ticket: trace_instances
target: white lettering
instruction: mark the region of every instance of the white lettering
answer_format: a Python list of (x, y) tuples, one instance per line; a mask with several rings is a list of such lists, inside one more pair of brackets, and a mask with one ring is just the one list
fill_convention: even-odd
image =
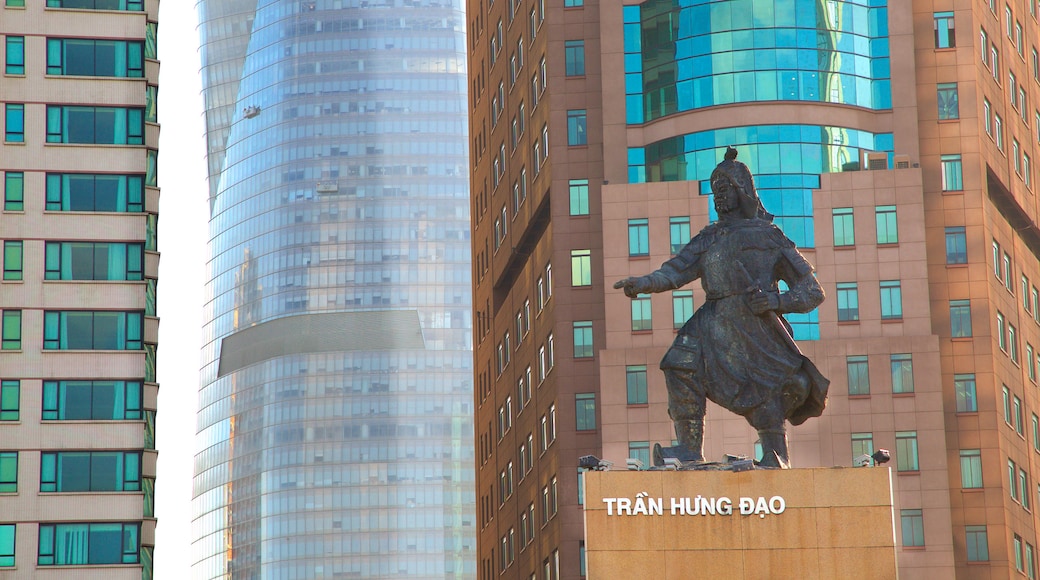
[(646, 504), (644, 499), (641, 494), (636, 497), (634, 504), (634, 507), (632, 513), (634, 515), (648, 515)]
[(663, 502), (662, 498), (648, 498), (649, 504), (649, 509), (650, 515), (663, 515)]
[(617, 511), (618, 515), (632, 515), (631, 510), (631, 501), (627, 498), (617, 498)]
[(688, 500), (688, 498), (677, 498), (673, 497), (671, 500), (671, 515), (686, 515), (687, 511), (686, 510), (684, 499)]
[(783, 497), (779, 496), (773, 496), (769, 501), (770, 511), (774, 514), (780, 514), (784, 512), (786, 508), (786, 503)]
[(763, 497), (759, 497), (756, 503), (755, 514), (758, 514), (762, 519), (766, 515), (770, 513), (768, 505), (766, 499)]
[(607, 515), (609, 516), (614, 515), (614, 506), (617, 501), (617, 498), (603, 498), (603, 502), (607, 504)]
[(746, 497), (741, 497), (739, 500), (739, 509), (741, 515), (751, 515), (754, 510), (754, 502), (752, 498)]
[(732, 503), (729, 497), (722, 497), (717, 499), (717, 507), (719, 515), (732, 515)]

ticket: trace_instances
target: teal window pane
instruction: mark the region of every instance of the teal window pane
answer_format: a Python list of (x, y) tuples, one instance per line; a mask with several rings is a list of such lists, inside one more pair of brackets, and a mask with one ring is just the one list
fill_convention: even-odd
[(2, 350), (21, 350), (21, 310), (4, 310), (2, 314)]
[[(0, 524), (0, 568), (15, 567), (15, 552), (16, 524)], [(9, 2), (8, 6), (12, 6)]]
[(0, 493), (12, 493), (17, 492), (18, 470), (18, 453), (14, 451), (0, 451)]
[(902, 319), (901, 291), (901, 285), (900, 281), (880, 281), (881, 308), (881, 320)]
[(570, 110), (567, 112), (568, 132), (568, 146), (579, 146), (587, 144), (587, 117), (586, 110)]
[(587, 179), (573, 179), (569, 181), (569, 198), (570, 216), (589, 215), (589, 188)]
[(945, 228), (946, 264), (967, 264), (966, 245), (966, 232), (964, 226), (953, 226)]
[(0, 421), (18, 421), (20, 417), (20, 380), (4, 380), (0, 382)]
[(626, 367), (627, 401), (628, 405), (639, 404), (646, 404), (648, 400), (647, 397), (647, 369), (645, 365), (631, 365)]
[(23, 242), (19, 240), (5, 240), (3, 243), (3, 279), (10, 281), (22, 280), (23, 276)]
[(25, 71), (25, 61), (24, 36), (6, 36), (5, 69), (5, 74), (16, 75), (24, 75)]
[(640, 219), (630, 219), (628, 223), (629, 256), (649, 256), (649, 221), (645, 218)]
[(938, 115), (939, 120), (951, 120), (959, 118), (959, 99), (957, 83), (941, 83), (937, 85), (937, 93)]
[(4, 177), (4, 211), (24, 211), (24, 172), (5, 172)]
[(951, 337), (956, 338), (966, 338), (972, 336), (972, 326), (970, 304), (970, 300), (950, 300), (950, 307), (951, 329)]
[(5, 141), (10, 142), (24, 142), (24, 104), (13, 104), (9, 103), (5, 105)]

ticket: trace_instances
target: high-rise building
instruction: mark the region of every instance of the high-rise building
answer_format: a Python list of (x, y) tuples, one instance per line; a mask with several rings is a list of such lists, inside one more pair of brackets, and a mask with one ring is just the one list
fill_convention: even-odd
[[(706, 296), (697, 284), (629, 301), (612, 283), (654, 270), (714, 218), (708, 178), (729, 144), (752, 169), (764, 205), (817, 269), (829, 299), (814, 313), (787, 317), (802, 349), (832, 381), (826, 414), (789, 431), (795, 466), (850, 466), (881, 447), (892, 451), (898, 562), (903, 578), (1036, 576), (1040, 457), (1040, 298), (1040, 242), (1033, 161), (1040, 155), (1040, 7), (1036, 1), (890, 2), (883, 0), (660, 0), (608, 2), (577, 0), (469, 1), (475, 330), (480, 578), (575, 579), (584, 576), (579, 456), (592, 453), (622, 468), (630, 457), (648, 463), (654, 443), (669, 445), (674, 438), (659, 361), (679, 328)], [(713, 406), (708, 413), (706, 451), (710, 460), (728, 453), (754, 453), (757, 436), (743, 419)]]
[(3, 193), (0, 233), (2, 244), (0, 379), (0, 576), (15, 578), (151, 579), (155, 533), (154, 498), (157, 454), (155, 447), (157, 337), (156, 296), (159, 257), (156, 240), (159, 193), (156, 170), (159, 129), (155, 112), (159, 71), (156, 48), (158, 0), (4, 0), (0, 9), (2, 141), (0, 145), (0, 189)]
[(472, 343), (464, 10), (452, 1), (270, 0), (203, 0), (198, 2), (210, 185), (210, 253), (199, 408), (194, 498), (194, 575), (198, 578), (475, 578), (472, 398)]

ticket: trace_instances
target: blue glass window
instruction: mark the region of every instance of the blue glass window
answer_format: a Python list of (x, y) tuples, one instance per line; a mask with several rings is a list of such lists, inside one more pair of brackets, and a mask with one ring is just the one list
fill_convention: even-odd
[(10, 142), (24, 142), (24, 104), (15, 104), (9, 103), (5, 105), (5, 141)]
[(45, 246), (45, 280), (143, 280), (143, 243), (92, 242), (47, 242)]
[(105, 10), (138, 11), (143, 11), (144, 0), (47, 0), (46, 7), (51, 8), (86, 9)]
[(25, 65), (24, 36), (7, 36), (5, 42), (6, 51), (5, 54), (5, 73), (12, 75), (23, 75), (25, 72)]
[(44, 350), (141, 350), (143, 342), (143, 312), (94, 311), (45, 311), (44, 316)]
[(60, 381), (43, 381), (42, 420), (142, 420), (142, 385), (141, 381), (69, 380)]
[(144, 140), (144, 108), (139, 108), (47, 105), (47, 143), (113, 144), (141, 145)]
[(47, 492), (141, 491), (141, 473), (140, 469), (141, 455), (140, 451), (65, 451), (63, 452), (45, 452), (41, 454), (40, 492)]
[(955, 37), (954, 12), (937, 12), (933, 14), (935, 43), (935, 48), (950, 48), (956, 46)]
[(586, 110), (567, 110), (568, 146), (576, 146), (587, 145), (587, 117)]
[(47, 38), (47, 74), (54, 75), (121, 77), (139, 78), (144, 76), (143, 41)]
[(139, 545), (140, 523), (63, 523), (61, 524), (39, 524), (38, 565), (45, 566), (127, 564), (139, 563)]
[(48, 173), (46, 179), (46, 210), (52, 211), (143, 212), (143, 199), (144, 177), (136, 175), (92, 174), (67, 174)]
[(566, 76), (585, 76), (585, 44), (584, 40), (569, 40), (565, 42), (565, 70)]

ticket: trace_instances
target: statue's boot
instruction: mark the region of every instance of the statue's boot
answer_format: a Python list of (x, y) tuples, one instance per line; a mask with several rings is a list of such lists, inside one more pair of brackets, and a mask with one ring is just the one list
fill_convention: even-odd
[(666, 465), (666, 459), (675, 459), (683, 463), (692, 462), (699, 463), (703, 462), (703, 419), (674, 421), (679, 445), (664, 448), (659, 444), (655, 444), (652, 453), (652, 461), (654, 466), (660, 467)]
[(786, 469), (790, 467), (789, 460), (789, 451), (788, 442), (785, 429), (779, 429), (777, 430), (759, 430), (758, 432), (763, 454), (762, 458), (758, 463), (759, 466)]

